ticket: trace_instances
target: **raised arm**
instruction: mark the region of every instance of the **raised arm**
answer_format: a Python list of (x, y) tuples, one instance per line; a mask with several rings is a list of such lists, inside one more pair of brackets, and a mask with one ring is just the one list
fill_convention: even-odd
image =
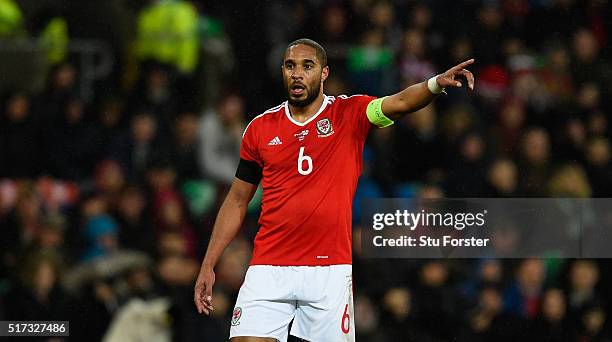
[(258, 186), (236, 178), (234, 178), (232, 185), (219, 211), (214, 225), (212, 234), (196, 283), (194, 291), (194, 301), (199, 313), (204, 313), (208, 314), (213, 310), (212, 301), (212, 290), (215, 280), (214, 268), (225, 249), (236, 235), (241, 226), (247, 211), (247, 207)]
[(470, 59), (459, 64), (427, 81), (415, 84), (393, 95), (388, 96), (383, 99), (381, 108), (383, 114), (392, 120), (399, 119), (404, 115), (418, 110), (426, 106), (430, 103), (447, 87), (462, 87), (462, 83), (459, 79), (465, 79), (470, 90), (474, 89), (474, 76), (466, 67), (474, 62), (474, 59)]

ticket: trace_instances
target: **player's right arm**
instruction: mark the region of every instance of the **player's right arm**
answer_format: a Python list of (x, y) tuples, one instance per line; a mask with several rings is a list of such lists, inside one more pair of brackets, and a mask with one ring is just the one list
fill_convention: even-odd
[(240, 149), (240, 160), (236, 172), (236, 176), (233, 181), (229, 192), (220, 209), (216, 219), (211, 237), (194, 290), (194, 301), (199, 313), (209, 314), (213, 309), (212, 302), (212, 290), (215, 280), (214, 268), (225, 249), (238, 232), (246, 214), (248, 205), (254, 194), (263, 176), (263, 163), (259, 155), (257, 130), (252, 123), (245, 129)]
[(203, 261), (201, 267), (194, 291), (194, 301), (199, 313), (204, 313), (208, 314), (213, 310), (212, 301), (212, 290), (215, 280), (214, 268), (225, 249), (237, 234), (241, 226), (247, 211), (247, 207), (258, 186), (242, 180), (238, 178), (234, 178), (231, 188), (220, 209), (214, 225), (212, 235)]

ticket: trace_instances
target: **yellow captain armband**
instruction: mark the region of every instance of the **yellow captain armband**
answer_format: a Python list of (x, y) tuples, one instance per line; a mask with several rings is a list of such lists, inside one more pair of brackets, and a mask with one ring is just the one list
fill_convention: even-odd
[(381, 98), (375, 99), (368, 104), (366, 111), (367, 116), (369, 121), (373, 124), (380, 128), (383, 128), (392, 125), (394, 121), (385, 116), (382, 110), (382, 103), (385, 97)]

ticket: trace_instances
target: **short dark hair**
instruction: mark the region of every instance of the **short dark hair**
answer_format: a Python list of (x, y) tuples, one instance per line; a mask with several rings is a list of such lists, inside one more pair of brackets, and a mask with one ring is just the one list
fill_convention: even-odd
[(306, 38), (302, 38), (294, 41), (288, 44), (286, 50), (293, 46), (300, 45), (306, 45), (311, 47), (315, 49), (317, 58), (323, 67), (327, 66), (327, 55), (325, 50), (320, 44), (315, 41), (311, 39)]

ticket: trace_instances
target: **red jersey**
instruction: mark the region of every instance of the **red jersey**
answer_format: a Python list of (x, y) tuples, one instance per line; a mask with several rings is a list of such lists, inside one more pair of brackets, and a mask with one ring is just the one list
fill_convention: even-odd
[(273, 108), (254, 118), (244, 132), (240, 154), (241, 159), (257, 162), (263, 170), (262, 184), (263, 190), (262, 210), (259, 222), (260, 228), (255, 238), (251, 265), (264, 265), (298, 266), (352, 264), (352, 202), (362, 167), (362, 155), (364, 143), (371, 126), (366, 114), (366, 107), (374, 97), (364, 95), (342, 96), (337, 97), (325, 96), (321, 108), (303, 124), (291, 118), (287, 102)]

